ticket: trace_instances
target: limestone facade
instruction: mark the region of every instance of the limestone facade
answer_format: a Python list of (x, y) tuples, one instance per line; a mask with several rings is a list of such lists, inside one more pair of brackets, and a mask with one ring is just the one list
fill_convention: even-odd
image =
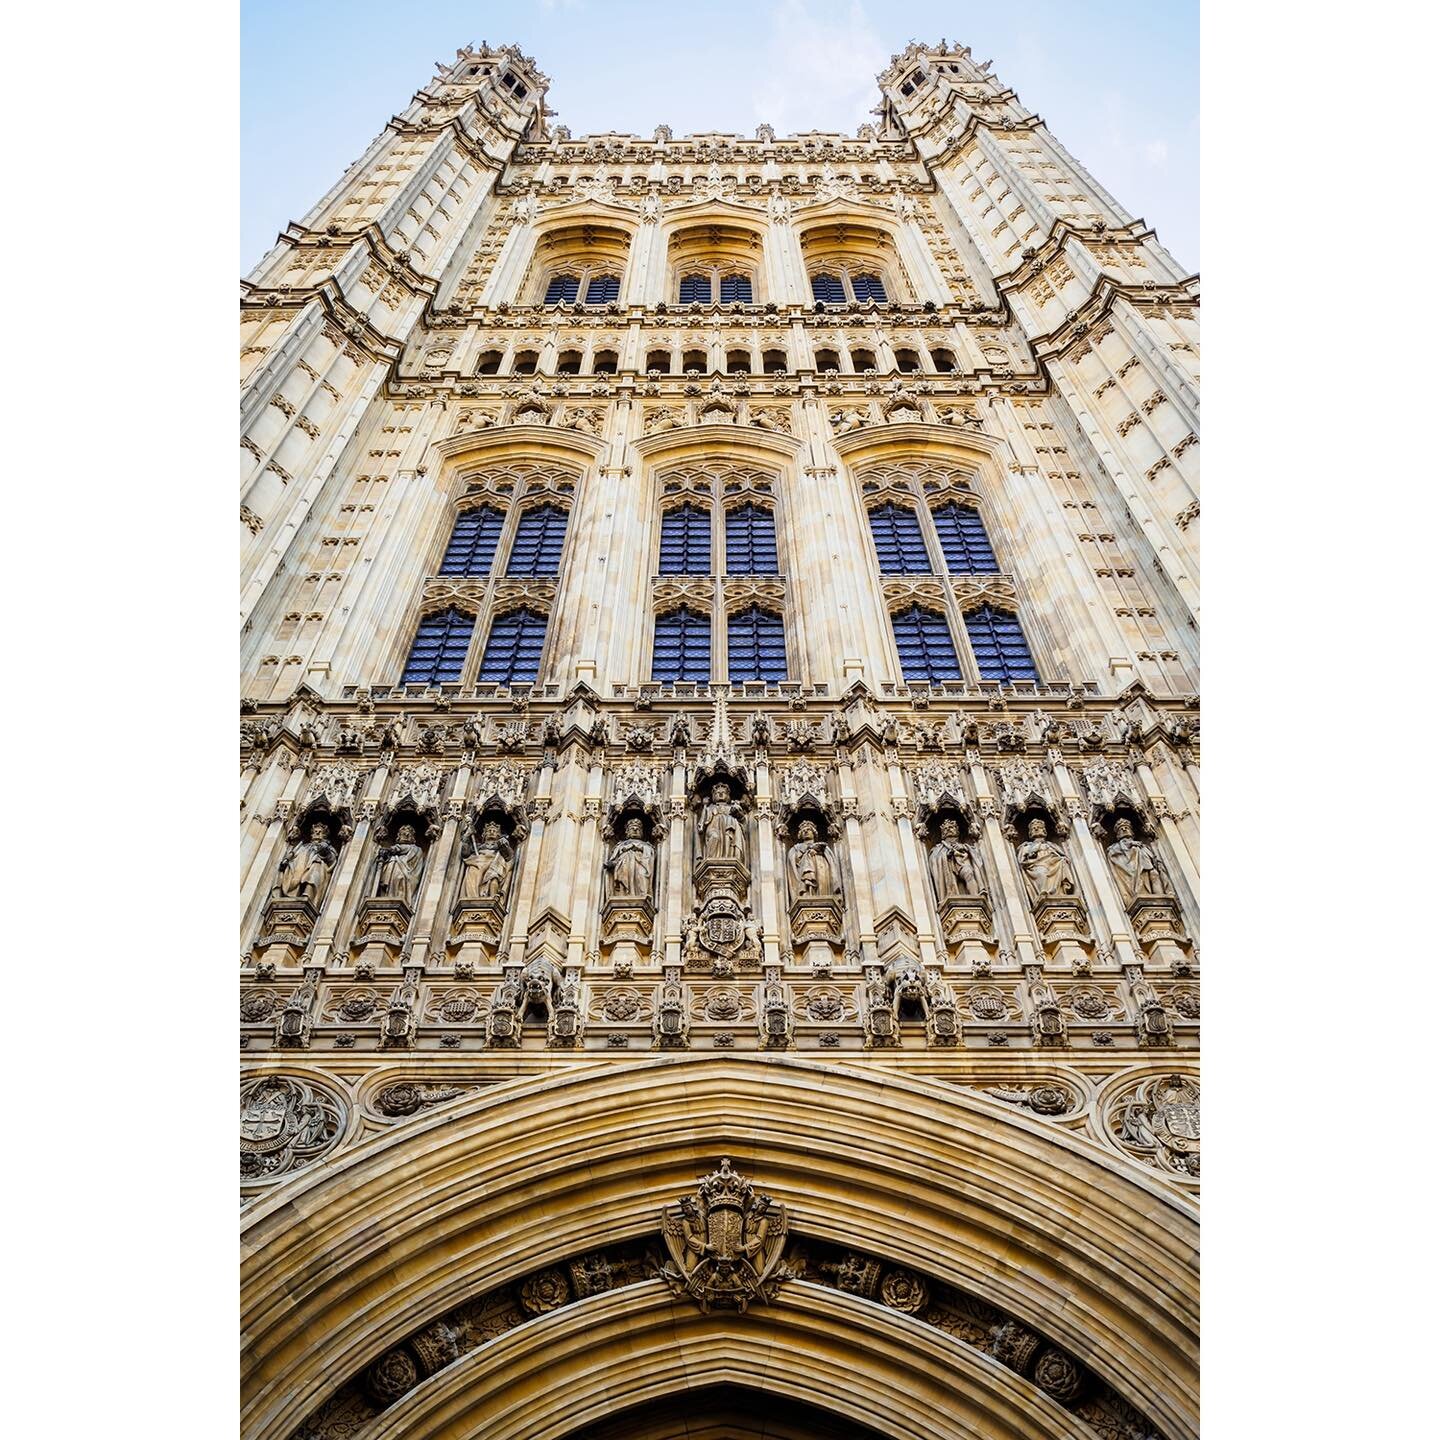
[(243, 1433), (252, 1440), (398, 1436), (569, 1436), (723, 1434), (1184, 1437), (1198, 1434), (1196, 1205), (1199, 1167), (1198, 285), (968, 49), (911, 45), (881, 74), (878, 119), (855, 135), (570, 135), (547, 108), (547, 78), (514, 47), (459, 50), (242, 284), (241, 1187), (245, 1208)]

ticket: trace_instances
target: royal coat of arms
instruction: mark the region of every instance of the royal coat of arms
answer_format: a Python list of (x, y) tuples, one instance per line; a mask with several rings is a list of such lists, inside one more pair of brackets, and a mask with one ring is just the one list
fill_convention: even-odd
[(660, 1271), (676, 1294), (689, 1294), (703, 1310), (732, 1309), (743, 1312), (753, 1300), (771, 1300), (786, 1272), (780, 1262), (789, 1223), (783, 1205), (755, 1189), (751, 1182), (732, 1169), (730, 1159), (724, 1158), (719, 1169), (700, 1181), (697, 1193), (662, 1211), (662, 1231), (671, 1262)]

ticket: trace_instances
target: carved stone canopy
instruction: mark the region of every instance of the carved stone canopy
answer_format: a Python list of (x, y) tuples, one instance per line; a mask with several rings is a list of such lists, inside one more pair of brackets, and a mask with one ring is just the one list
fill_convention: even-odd
[(747, 805), (751, 797), (748, 768), (744, 764), (723, 755), (706, 758), (697, 766), (691, 790), (692, 803), (699, 803), (708, 799), (716, 783), (724, 783), (729, 786), (732, 800)]
[(292, 817), (286, 828), (286, 839), (292, 843), (308, 839), (315, 824), (325, 825), (327, 838), (332, 845), (338, 846), (353, 836), (354, 821), (350, 808), (346, 806), (333, 809), (327, 797), (321, 796), (311, 801), (307, 806)]
[(802, 818), (807, 817), (815, 821), (823, 836), (828, 839), (840, 809), (831, 796), (827, 772), (814, 764), (802, 762), (785, 767), (779, 776), (779, 802), (777, 832), (782, 838), (788, 838)]
[(623, 833), (625, 820), (631, 816), (637, 816), (646, 822), (646, 837), (654, 841), (666, 833), (667, 826), (662, 807), (662, 793), (665, 772), (659, 767), (639, 765), (625, 765), (615, 772), (612, 781), (610, 801), (602, 827), (602, 835), (609, 842)]
[(420, 808), (407, 798), (391, 804), (377, 819), (373, 831), (375, 840), (382, 845), (397, 837), (404, 826), (409, 825), (414, 829), (418, 842), (423, 848), (436, 838), (440, 829), (438, 812)]

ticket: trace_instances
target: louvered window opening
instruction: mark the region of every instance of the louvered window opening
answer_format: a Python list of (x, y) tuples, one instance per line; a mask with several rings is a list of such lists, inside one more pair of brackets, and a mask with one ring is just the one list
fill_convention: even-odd
[(481, 576), (490, 575), (505, 517), (500, 510), (485, 507), (462, 512), (457, 518), (439, 573), (443, 575), (462, 575)]
[(679, 289), (679, 304), (709, 303), (711, 298), (711, 281), (709, 275), (695, 274), (682, 277)]
[(827, 274), (818, 274), (811, 277), (812, 292), (814, 300), (819, 303), (844, 305), (846, 301), (844, 287), (839, 277)]
[(774, 512), (766, 508), (747, 503), (728, 512), (726, 516), (726, 571), (733, 575), (773, 575), (779, 573)]
[(572, 303), (577, 299), (579, 291), (579, 277), (567, 274), (563, 274), (552, 277), (545, 292), (544, 303), (548, 304), (565, 302)]
[(915, 510), (888, 503), (869, 511), (869, 519), (881, 571), (885, 574), (931, 574), (931, 565)]
[(979, 514), (973, 509), (953, 503), (936, 508), (932, 513), (941, 547), (949, 571), (956, 574), (975, 573), (997, 573), (999, 567)]
[(729, 680), (734, 684), (748, 681), (781, 682), (788, 677), (783, 619), (755, 606), (729, 616), (728, 631)]
[(964, 616), (969, 641), (982, 679), (1010, 682), (1038, 679), (1037, 672), (1017, 617), (986, 604)]
[(710, 668), (710, 618), (706, 615), (683, 607), (656, 618), (652, 668), (652, 679), (657, 682), (680, 681), (703, 683), (708, 681)]
[(943, 615), (915, 606), (892, 617), (892, 625), (903, 677), (908, 681), (924, 681), (935, 682), (961, 679), (960, 666), (947, 623)]
[(423, 683), (428, 684), (451, 683), (460, 679), (474, 627), (473, 617), (452, 607), (442, 612), (424, 617), (419, 624), (403, 673), (402, 684)]
[(547, 626), (547, 616), (536, 611), (521, 609), (498, 617), (492, 624), (489, 637), (480, 664), (478, 681), (510, 685), (535, 681), (538, 677)]
[(594, 304), (611, 303), (618, 299), (620, 284), (620, 276), (609, 274), (593, 276), (588, 282), (585, 294), (586, 305)]
[(511, 553), (507, 572), (508, 576), (529, 577), (554, 576), (558, 574), (568, 518), (566, 512), (554, 506), (545, 505), (525, 512), (520, 519)]
[(710, 517), (708, 511), (692, 505), (684, 505), (666, 512), (662, 518), (659, 572), (663, 574), (705, 575), (710, 573)]
[(752, 303), (752, 289), (750, 277), (737, 274), (730, 274), (722, 277), (720, 281), (720, 299), (722, 303)]
[(863, 273), (850, 277), (856, 303), (864, 303), (871, 300), (884, 303), (888, 300), (882, 280), (877, 274)]

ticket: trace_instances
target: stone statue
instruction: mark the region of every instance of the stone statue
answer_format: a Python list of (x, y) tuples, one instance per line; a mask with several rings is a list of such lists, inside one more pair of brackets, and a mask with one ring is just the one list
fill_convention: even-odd
[(699, 832), (701, 860), (733, 860), (746, 864), (746, 845), (742, 807), (731, 799), (729, 785), (718, 781), (713, 787), (709, 798), (701, 810)]
[(1046, 822), (1037, 816), (1030, 821), (1027, 831), (1027, 839), (1017, 848), (1017, 858), (1031, 904), (1042, 900), (1074, 896), (1078, 890), (1069, 862), (1061, 848), (1048, 838)]
[(655, 863), (655, 848), (644, 836), (644, 823), (638, 816), (632, 816), (626, 820), (623, 838), (615, 844), (605, 864), (608, 880), (608, 899), (652, 898)]
[(498, 821), (490, 820), (483, 825), (478, 841), (472, 836), (463, 859), (459, 899), (462, 904), (504, 899), (507, 893), (514, 859), (514, 852)]
[(400, 900), (413, 910), (424, 861), (424, 852), (418, 844), (415, 827), (407, 823), (400, 827), (394, 844), (385, 846), (378, 854), (374, 893), (374, 898)]
[(962, 840), (958, 823), (954, 818), (946, 817), (940, 823), (940, 837), (931, 852), (928, 863), (936, 900), (942, 905), (954, 899), (978, 896), (983, 891), (978, 861), (972, 846)]
[(311, 824), (309, 839), (290, 846), (284, 854), (272, 898), (297, 899), (318, 906), (327, 886), (337, 858), (337, 852), (330, 843), (327, 825), (318, 821)]
[(839, 893), (838, 875), (832, 851), (828, 845), (819, 839), (818, 826), (807, 818), (799, 823), (796, 842), (790, 849), (786, 862), (792, 900), (814, 897), (835, 898)]
[(1169, 894), (1163, 871), (1151, 847), (1135, 837), (1132, 822), (1123, 816), (1115, 821), (1113, 842), (1106, 849), (1111, 870), (1124, 902), (1128, 905), (1140, 896), (1165, 896)]

